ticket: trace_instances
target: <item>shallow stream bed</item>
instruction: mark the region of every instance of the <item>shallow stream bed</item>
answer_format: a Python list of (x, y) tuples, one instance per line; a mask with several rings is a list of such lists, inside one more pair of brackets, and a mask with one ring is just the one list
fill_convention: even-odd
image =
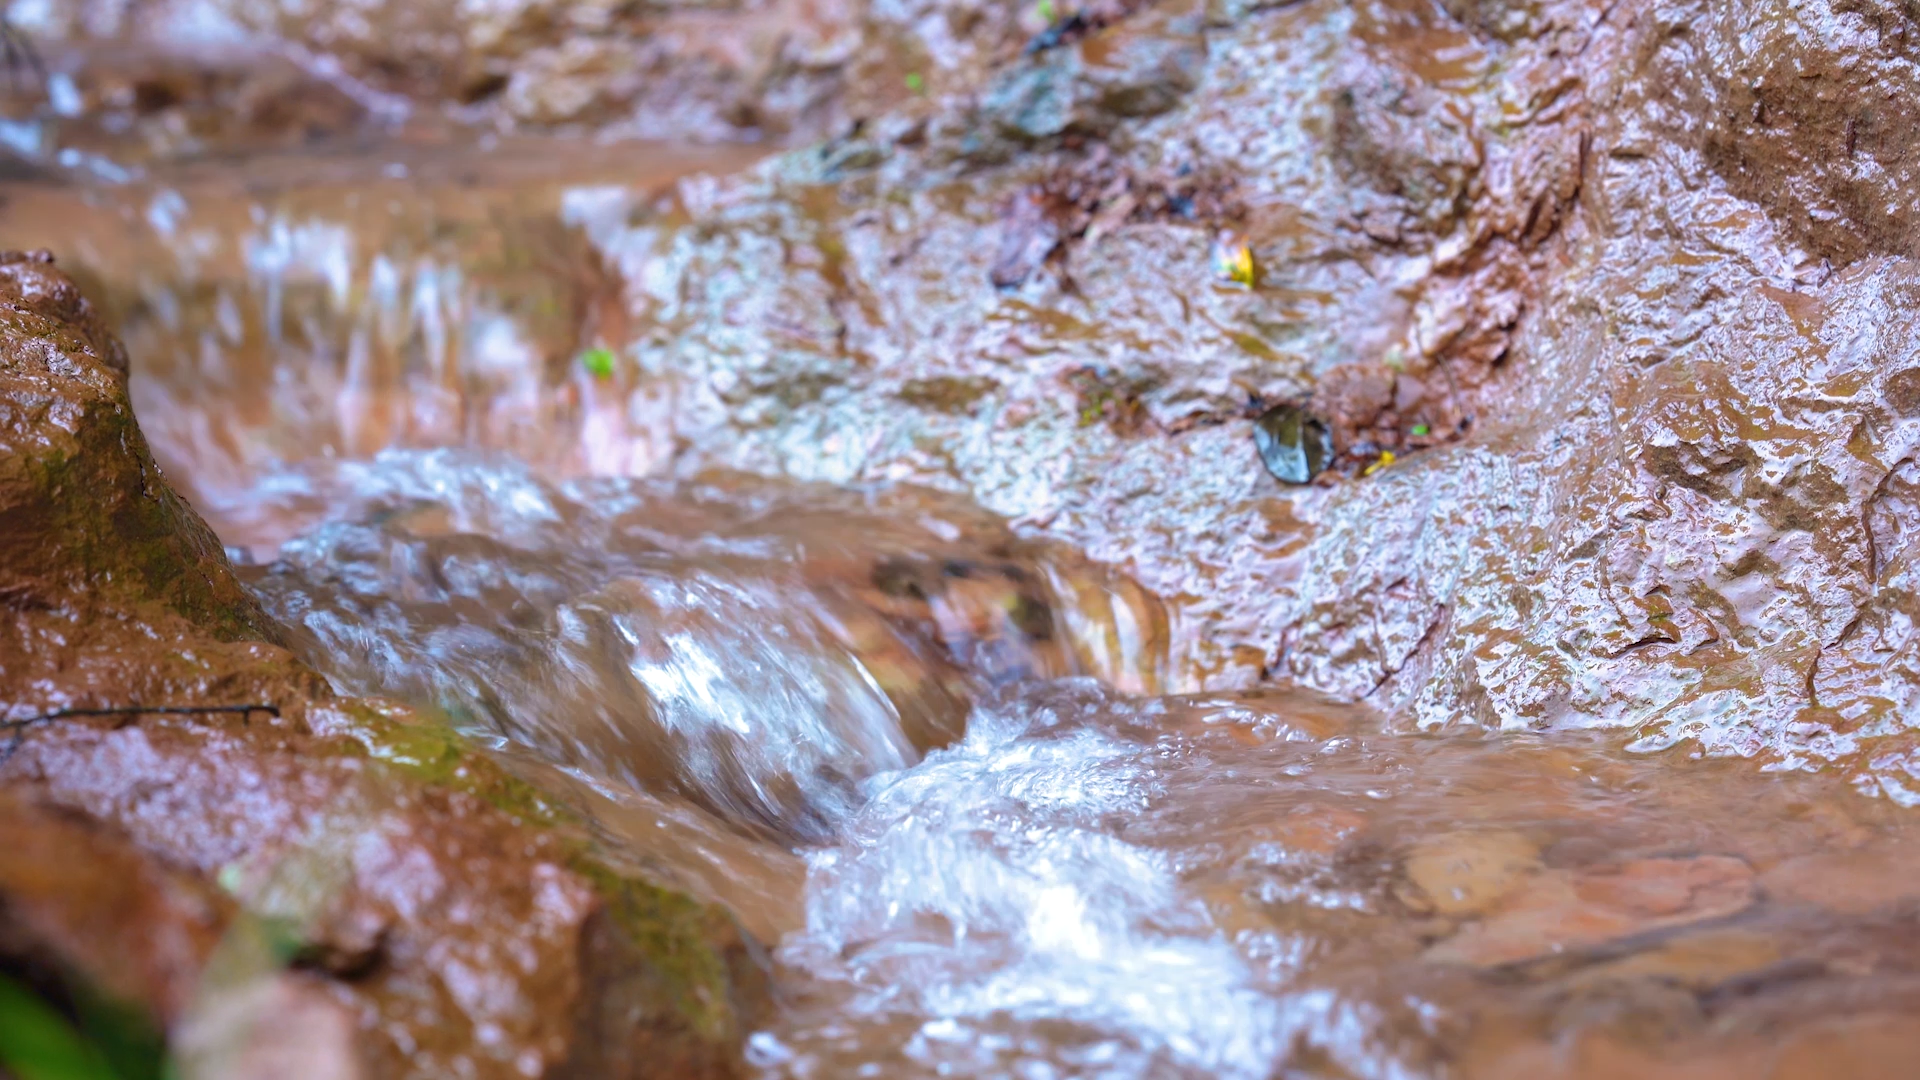
[[(974, 114), (968, 135), (896, 116), (800, 151), (416, 128), (118, 167), (52, 154), (0, 187), (5, 247), (53, 249), (127, 344), (133, 405), (159, 465), (213, 527), (245, 586), (335, 692), (431, 717), (586, 823), (608, 863), (718, 906), (771, 975), (772, 1005), (737, 1041), (745, 1072), (788, 1078), (1899, 1077), (1920, 1057), (1920, 824), (1913, 819), (1911, 533), (1920, 521), (1913, 269), (1888, 224), (1856, 252), (1751, 187), (1766, 158), (1745, 129), (1694, 145), (1661, 110), (1686, 35), (1597, 5), (1383, 3), (1120, 14), (1004, 67), (1083, 83), (1072, 122), (1040, 135)], [(1283, 399), (1328, 417), (1341, 455), (1316, 485), (1284, 485), (1261, 469), (1250, 420)], [(1125, 80), (1145, 70), (1196, 99), (1193, 139), (1172, 131), (1185, 115)], [(1667, 129), (1584, 116), (1586, 94), (1656, 114)], [(1275, 102), (1275, 122), (1227, 119), (1248, 101)], [(1786, 54), (1760, 22), (1731, 37)]]

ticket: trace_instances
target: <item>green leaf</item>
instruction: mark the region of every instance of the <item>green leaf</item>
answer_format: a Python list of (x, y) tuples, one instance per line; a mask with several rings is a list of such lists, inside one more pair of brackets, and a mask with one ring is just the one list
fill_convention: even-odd
[(910, 72), (905, 77), (905, 84), (908, 90), (916, 94), (924, 93), (925, 84), (923, 77), (917, 72)]
[(1041, 20), (1050, 25), (1057, 19), (1057, 10), (1052, 0), (1038, 0), (1035, 10)]
[(580, 362), (587, 371), (597, 378), (604, 379), (612, 375), (615, 364), (615, 356), (609, 349), (602, 347), (594, 347), (583, 352), (580, 357)]
[(26, 987), (4, 976), (0, 976), (0, 1064), (20, 1080), (117, 1080), (103, 1055), (85, 1041), (67, 1020)]
[(1416, 437), (1424, 437), (1430, 434), (1431, 430), (1430, 426), (1426, 424), (1415, 424), (1411, 430), (1411, 434)]

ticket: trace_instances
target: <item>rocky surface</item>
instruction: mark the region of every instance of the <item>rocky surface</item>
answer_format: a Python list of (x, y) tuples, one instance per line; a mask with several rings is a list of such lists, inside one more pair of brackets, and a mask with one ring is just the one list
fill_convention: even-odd
[[(1033, 13), (840, 11), (860, 49), (885, 45), (878, 19), (971, 74), (842, 102), (832, 138), (729, 177), (584, 185), (531, 201), (510, 185), (446, 221), (456, 176), (422, 180), (380, 226), (347, 194), (264, 190), (244, 220), (215, 192), (128, 197), (156, 226), (154, 263), (102, 248), (81, 261), (136, 340), (150, 417), (191, 416), (190, 387), (252, 369), (260, 382), (375, 393), (390, 419), (314, 434), (351, 453), (450, 438), (512, 448), (566, 473), (691, 473), (716, 465), (820, 481), (908, 480), (947, 488), (1134, 573), (1175, 608), (1177, 688), (1245, 686), (1277, 680), (1383, 704), (1412, 727), (1615, 727), (1648, 749), (1687, 744), (1791, 766), (1838, 760), (1869, 788), (1908, 798), (1903, 715), (1912, 697), (1903, 531), (1910, 526), (1912, 161), (1901, 118), (1915, 87), (1913, 12), (1899, 3), (1754, 7), (1556, 2), (1180, 3), (1060, 9), (1026, 38)], [(1280, 403), (1305, 404), (1330, 427), (1338, 469), (1311, 487), (1281, 486), (1259, 466), (1253, 422)], [(509, 6), (497, 41), (578, 51), (627, 22), (574, 26)], [(482, 18), (409, 5), (409, 16), (459, 32), (380, 35), (388, 47), (494, 62), (483, 49), (454, 47)], [(323, 20), (279, 32), (353, 62), (356, 38)], [(246, 359), (285, 332), (339, 367)], [(505, 320), (522, 329), (522, 355), (502, 358), (477, 332)], [(571, 363), (594, 342), (617, 355), (607, 379), (588, 379)], [(234, 359), (214, 362), (195, 326), (226, 319)], [(398, 303), (396, 285), (460, 299), (435, 312)], [(160, 441), (205, 459), (201, 428), (182, 423)], [(347, 360), (369, 325), (384, 352), (355, 374)], [(429, 78), (408, 92), (444, 101), (443, 67), (421, 61)], [(238, 452), (241, 475), (274, 449), (261, 436)], [(661, 93), (700, 98), (657, 70)], [(422, 335), (436, 358), (412, 371)], [(526, 443), (527, 424), (564, 436)]]
[[(503, 131), (592, 130), (629, 137), (761, 142), (816, 138), (908, 101), (977, 88), (989, 71), (1049, 27), (1040, 10), (1002, 3), (866, 3), (855, 0), (750, 0), (746, 3), (558, 3), (530, 0), (483, 4), (406, 0), (327, 6), (246, 0), (136, 0), (132, 3), (78, 1), (16, 12), (16, 21), (53, 53), (59, 87), (49, 104), (73, 134), (136, 132), (164, 157), (215, 152), (239, 143), (289, 147), (390, 125)], [(31, 94), (9, 86), (17, 112)]]
[(278, 644), (279, 633), (235, 579), (216, 540), (153, 464), (126, 397), (125, 354), (48, 255), (0, 255), (0, 533), (9, 556), (0, 572), (1, 815), (10, 843), (0, 866), (0, 964), (83, 1016), (99, 1001), (166, 1035), (177, 1058), (205, 1076), (281, 1076), (291, 1060), (305, 1076), (478, 1076), (730, 1074), (766, 992), (752, 943), (722, 911), (606, 868), (569, 816), (420, 716), (374, 702), (340, 698)]
[[(905, 479), (964, 489), (989, 507), (1127, 568), (1175, 605), (1186, 686), (1230, 687), (1277, 679), (1386, 704), (1411, 726), (1622, 727), (1646, 750), (1684, 743), (1789, 766), (1841, 760), (1868, 788), (1906, 799), (1904, 716), (1914, 695), (1905, 563), (1913, 349), (1909, 147), (1881, 139), (1915, 89), (1913, 11), (1899, 4), (1759, 8), (1587, 3), (1431, 5), (1382, 1), (1257, 9), (1160, 7), (1002, 67), (987, 90), (920, 131), (870, 126), (852, 170), (835, 143), (639, 210), (601, 241), (629, 283), (634, 431), (676, 431), (675, 469), (716, 464), (830, 480)], [(1250, 413), (1285, 399), (1305, 400), (1331, 424), (1345, 468), (1318, 486), (1286, 489), (1258, 467)], [(1222, 231), (1248, 246), (1258, 276), (1248, 288), (1221, 266)]]
[[(1062, 541), (1144, 582), (1169, 608), (1174, 691), (1293, 685), (1380, 707), (1402, 731), (1611, 729), (1614, 741), (1704, 776), (1699, 753), (1842, 774), (1887, 810), (1920, 801), (1912, 530), (1920, 527), (1920, 342), (1914, 127), (1920, 15), (1898, 0), (1718, 5), (1692, 0), (1166, 0), (1162, 4), (674, 7), (363, 4), (309, 16), (280, 5), (178, 5), (274, 43), (311, 96), (260, 94), (258, 113), (225, 109), (268, 71), (166, 91), (179, 77), (77, 79), (79, 94), (122, 110), (155, 159), (444, 118), (374, 184), (255, 174), (240, 195), (182, 173), (86, 196), (10, 189), (16, 234), (66, 246), (135, 348), (134, 391), (162, 459), (204, 466), (183, 481), (231, 542), (271, 550), (297, 528), (247, 517), (264, 467), (313, 444), (344, 457), (449, 442), (512, 450), (550, 474), (692, 477), (718, 466), (813, 482), (913, 482), (968, 495), (1032, 538)], [(40, 440), (0, 461), (0, 536), (31, 556), (0, 590), (17, 635), (0, 655), (16, 714), (79, 705), (273, 701), (281, 713), (93, 718), (32, 726), (10, 763), (7, 813), (148, 885), (79, 904), (44, 900), (76, 888), (0, 861), (0, 888), (33, 934), (5, 948), (38, 973), (75, 970), (148, 1007), (192, 1047), (175, 957), (213, 957), (236, 924), (292, 913), (295, 966), (263, 984), (395, 1057), (407, 1031), (442, 1031), (420, 1061), (567, 1062), (593, 1076), (629, 1006), (518, 1013), (461, 974), (486, 934), (437, 930), (399, 866), (434, 866), (445, 911), (462, 898), (541, 960), (509, 980), (526, 1001), (564, 1000), (539, 988), (658, 984), (595, 973), (610, 915), (669, 901), (637, 884), (621, 907), (565, 836), (510, 820), (542, 816), (404, 717), (335, 699), (285, 652), (137, 443), (108, 339), (43, 263), (14, 260), (19, 325), (32, 329), (5, 427)], [(1443, 939), (1401, 943), (1436, 967), (1507, 970), (1579, 951), (1597, 966), (1567, 977), (1631, 983), (1633, 1017), (1709, 1019), (1689, 986), (1759, 987), (1744, 1008), (1802, 1015), (1781, 930), (1728, 924), (1792, 907), (1861, 917), (1862, 957), (1909, 936), (1904, 864), (1861, 838), (1815, 836), (1832, 851), (1721, 852), (1714, 837), (1566, 864), (1504, 820), (1400, 851), (1398, 905), (1446, 921)], [(1813, 1075), (1910, 1056), (1903, 959), (1865, 1008), (1797, 1028), (1785, 1050), (1737, 1029), (1705, 1059), (1652, 1061), (1632, 1023), (1547, 1062), (1484, 1030), (1461, 1062), (1470, 1075)], [(816, 143), (739, 171), (614, 168), (487, 184), (464, 175), (465, 124)], [(1254, 427), (1280, 407), (1308, 410), (1329, 432), (1333, 467), (1309, 484), (1282, 484), (1262, 463)], [(118, 983), (96, 972), (87, 928), (136, 909), (157, 928)], [(367, 849), (314, 855), (299, 807), (348, 806)], [(1340, 813), (1309, 805), (1288, 845), (1332, 858), (1349, 844)], [(739, 1042), (746, 1005), (698, 1012), (691, 1057)], [(744, 970), (707, 909), (684, 907), (714, 972)], [(325, 907), (274, 876), (289, 850), (338, 887)], [(86, 6), (49, 6), (76, 41), (126, 29)], [(283, 125), (282, 98), (310, 101), (316, 120)], [(136, 254), (101, 237), (146, 230)]]

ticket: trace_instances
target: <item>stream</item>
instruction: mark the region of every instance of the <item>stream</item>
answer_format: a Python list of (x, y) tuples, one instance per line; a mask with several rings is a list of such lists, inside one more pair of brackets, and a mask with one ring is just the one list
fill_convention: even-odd
[[(516, 135), (458, 144), (420, 138), (148, 167), (107, 181), (16, 177), (0, 185), (8, 247), (48, 247), (95, 294), (134, 358), (131, 397), (158, 462), (217, 532), (241, 579), (338, 693), (394, 700), (436, 718), (586, 819), (614, 863), (722, 906), (764, 948), (776, 1004), (742, 1050), (750, 1072), (771, 1077), (1192, 1078), (1645, 1076), (1828, 1077), (1843, 1046), (1848, 1076), (1899, 1075), (1920, 1009), (1920, 837), (1896, 785), (1862, 799), (1860, 779), (1705, 753), (1689, 743), (1568, 727), (1416, 725), (1369, 693), (1325, 695), (1285, 679), (1203, 679), (1206, 604), (1031, 516), (1010, 520), (918, 471), (828, 483), (824, 468), (758, 469), (769, 455), (854, 455), (862, 432), (822, 427), (819, 448), (768, 438), (753, 462), (691, 452), (667, 418), (700, 407), (628, 360), (662, 345), (629, 321), (649, 283), (618, 246), (668, 196), (683, 210), (764, 151)], [(1231, 550), (1182, 492), (1141, 483), (1155, 521)], [(1269, 482), (1239, 434), (1230, 467)], [(1193, 588), (1259, 589), (1224, 573)], [(804, 336), (813, 311), (779, 311)]]

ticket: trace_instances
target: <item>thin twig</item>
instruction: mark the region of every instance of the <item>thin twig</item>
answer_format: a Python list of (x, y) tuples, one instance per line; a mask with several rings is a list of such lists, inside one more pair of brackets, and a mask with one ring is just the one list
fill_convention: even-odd
[(168, 714), (181, 715), (204, 714), (239, 714), (245, 716), (257, 711), (264, 712), (276, 718), (281, 715), (277, 706), (269, 704), (194, 706), (127, 706), (123, 707), (66, 709), (20, 719), (0, 721), (0, 729), (11, 729), (12, 736), (0, 754), (0, 766), (8, 762), (23, 742), (26, 730), (34, 725), (72, 718), (111, 716), (136, 716), (146, 714)]
[(17, 92), (20, 88), (22, 67), (26, 68), (35, 82), (31, 84), (45, 91), (49, 82), (46, 68), (30, 38), (13, 27), (4, 14), (0, 12), (0, 55), (6, 68), (8, 90)]

